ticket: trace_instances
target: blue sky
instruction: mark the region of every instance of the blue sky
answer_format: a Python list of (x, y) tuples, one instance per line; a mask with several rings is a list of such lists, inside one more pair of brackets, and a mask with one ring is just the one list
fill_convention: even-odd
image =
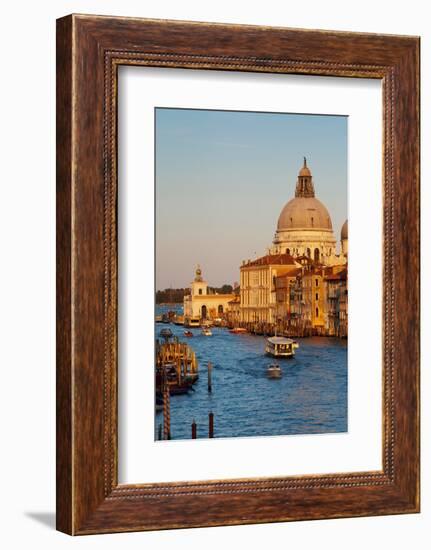
[(205, 279), (212, 285), (217, 286), (239, 280), (239, 270), (242, 260), (264, 255), (272, 242), (278, 217), (285, 203), (293, 197), (298, 173), (305, 155), (313, 176), (316, 197), (324, 203), (330, 213), (337, 242), (347, 213), (347, 117), (335, 116), (157, 108), (156, 113), (156, 289), (184, 287), (192, 281), (196, 264), (201, 265)]

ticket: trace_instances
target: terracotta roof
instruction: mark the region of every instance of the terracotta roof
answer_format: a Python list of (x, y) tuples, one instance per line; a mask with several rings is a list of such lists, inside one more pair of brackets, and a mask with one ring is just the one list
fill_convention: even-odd
[(289, 273), (277, 276), (276, 277), (277, 281), (279, 279), (285, 279), (295, 277), (302, 272), (301, 268), (297, 268), (289, 272)]
[(347, 270), (346, 269), (334, 274), (334, 273), (326, 275), (324, 278), (326, 280), (330, 281), (343, 280), (343, 281), (347, 280)]
[(255, 260), (245, 263), (242, 267), (258, 266), (271, 265), (297, 265), (294, 259), (291, 255), (287, 254), (274, 254), (272, 255), (266, 255)]

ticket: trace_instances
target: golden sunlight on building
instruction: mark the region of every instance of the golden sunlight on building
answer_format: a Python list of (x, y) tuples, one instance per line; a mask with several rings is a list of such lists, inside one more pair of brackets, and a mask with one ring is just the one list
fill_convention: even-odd
[(273, 245), (268, 254), (253, 261), (243, 261), (240, 271), (240, 296), (238, 324), (254, 332), (273, 333), (295, 336), (324, 335), (347, 336), (347, 272), (348, 228), (346, 219), (341, 231), (341, 253), (336, 254), (336, 242), (329, 213), (325, 206), (316, 198), (311, 172), (304, 157), (304, 163), (298, 175), (294, 197), (283, 208), (279, 217)]
[(276, 309), (275, 282), (278, 276), (295, 272), (298, 266), (293, 257), (287, 254), (278, 254), (272, 255), (270, 254), (253, 261), (244, 262), (240, 269), (240, 297), (241, 301), (240, 312), (240, 319), (242, 323), (274, 323), (276, 319)]
[(184, 297), (184, 323), (186, 327), (192, 320), (200, 320), (222, 318), (226, 315), (230, 302), (236, 298), (235, 294), (218, 294), (209, 289), (208, 284), (203, 278), (201, 268), (197, 266), (194, 280), (190, 283), (191, 294)]

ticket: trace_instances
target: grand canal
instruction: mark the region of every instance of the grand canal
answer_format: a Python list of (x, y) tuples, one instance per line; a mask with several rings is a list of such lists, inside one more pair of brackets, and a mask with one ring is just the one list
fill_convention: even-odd
[[(226, 328), (212, 328), (212, 337), (202, 336), (200, 329), (192, 329), (194, 338), (184, 338), (182, 326), (156, 324), (156, 338), (162, 328), (168, 326), (181, 341), (186, 341), (195, 350), (199, 364), (199, 380), (193, 387), (195, 391), (171, 397), (171, 439), (187, 439), (191, 437), (191, 424), (194, 419), (197, 425), (197, 438), (208, 437), (208, 412), (214, 412), (214, 437), (233, 437), (328, 433), (347, 431), (347, 341), (333, 338), (317, 337), (298, 339), (299, 345), (294, 358), (278, 360), (283, 373), (281, 379), (267, 379), (266, 368), (272, 362), (270, 357), (264, 355), (265, 337), (246, 334), (230, 334)], [(212, 393), (207, 392), (207, 362), (212, 362)], [(163, 415), (157, 412), (155, 420), (155, 434), (163, 420)]]

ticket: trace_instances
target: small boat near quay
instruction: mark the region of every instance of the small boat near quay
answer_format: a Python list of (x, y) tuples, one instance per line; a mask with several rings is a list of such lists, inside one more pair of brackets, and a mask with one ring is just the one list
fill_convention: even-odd
[(200, 318), (194, 317), (184, 317), (184, 323), (183, 321), (184, 327), (188, 328), (199, 327), (201, 324)]
[(187, 331), (184, 331), (184, 336), (189, 337), (193, 337), (193, 332), (189, 330), (185, 330)]
[(212, 332), (208, 326), (204, 326), (201, 331), (202, 335), (207, 336), (212, 336)]
[(171, 329), (167, 328), (165, 328), (160, 331), (159, 335), (166, 340), (167, 340), (173, 336)]
[(267, 369), (267, 374), (268, 378), (281, 378), (282, 374), (282, 372), (280, 367), (278, 364), (274, 363), (274, 364), (269, 365)]
[(267, 339), (265, 348), (265, 352), (269, 355), (276, 357), (293, 357), (295, 354), (295, 350), (300, 346), (297, 342), (289, 338), (279, 336), (275, 336)]
[(229, 332), (235, 334), (242, 334), (247, 333), (247, 329), (240, 327), (237, 327), (230, 329)]
[(182, 315), (178, 315), (178, 314), (173, 317), (173, 321), (175, 325), (184, 325), (184, 316)]

